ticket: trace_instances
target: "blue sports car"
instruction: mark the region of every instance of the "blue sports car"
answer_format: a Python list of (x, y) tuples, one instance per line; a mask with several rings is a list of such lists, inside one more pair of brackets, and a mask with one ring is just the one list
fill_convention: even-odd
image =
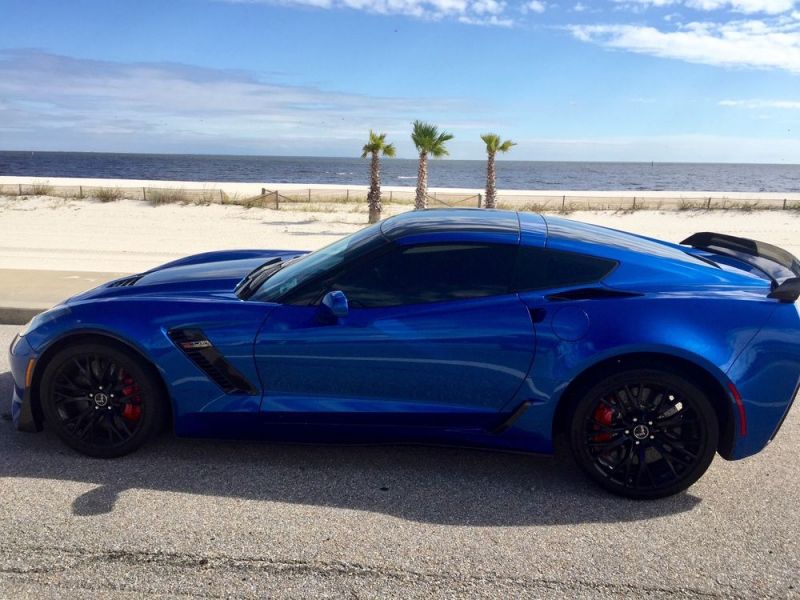
[(33, 319), (15, 339), (10, 349), (14, 388), (11, 417), (19, 431), (40, 431), (45, 423), (70, 447), (94, 457), (116, 457), (133, 451), (166, 425), (182, 436), (269, 439), (287, 441), (444, 443), (543, 453), (552, 453), (555, 437), (563, 434), (582, 470), (609, 491), (638, 499), (661, 497), (686, 489), (703, 474), (717, 452), (728, 460), (758, 453), (777, 434), (800, 384), (800, 263), (790, 253), (765, 243), (714, 233), (696, 233), (679, 245), (552, 216), (476, 209), (415, 211), (392, 217), (314, 252), (255, 250), (213, 252), (185, 258), (137, 275), (119, 279), (72, 298)]

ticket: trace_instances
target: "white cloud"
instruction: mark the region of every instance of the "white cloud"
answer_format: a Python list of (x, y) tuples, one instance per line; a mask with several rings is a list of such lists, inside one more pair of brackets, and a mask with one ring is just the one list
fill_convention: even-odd
[(546, 4), (538, 0), (529, 0), (524, 6), (525, 9), (535, 13), (541, 13), (545, 12), (546, 8)]
[(785, 16), (768, 20), (741, 20), (724, 23), (695, 22), (680, 26), (672, 31), (664, 31), (652, 26), (638, 25), (575, 25), (568, 27), (575, 38), (607, 47), (667, 58), (726, 67), (774, 68), (800, 73), (800, 22)]
[(502, 27), (512, 27), (514, 23), (513, 19), (505, 18), (500, 18), (496, 15), (492, 15), (487, 17), (476, 17), (462, 16), (458, 18), (458, 22), (470, 25), (478, 25)]
[(308, 86), (275, 84), (248, 73), (167, 63), (126, 63), (79, 59), (33, 51), (0, 51), (0, 140), (6, 148), (37, 146), (43, 149), (69, 149), (125, 151), (272, 152), (341, 154), (343, 148), (357, 147), (368, 127), (405, 133), (392, 141), (412, 152), (406, 131), (414, 118), (429, 118), (461, 131), (481, 120), (462, 100), (432, 97), (392, 97), (351, 93)]
[(685, 4), (687, 7), (705, 11), (728, 9), (733, 11), (747, 14), (762, 13), (774, 15), (790, 11), (794, 8), (795, 0), (687, 0)]
[(472, 3), (472, 10), (478, 15), (499, 15), (505, 10), (505, 2), (499, 2), (496, 0), (477, 0)]
[(583, 12), (587, 10), (588, 6), (580, 2), (578, 2), (570, 9), (574, 12)]
[(770, 15), (775, 15), (792, 11), (798, 0), (613, 0), (631, 11), (638, 12), (650, 7), (658, 8), (675, 5), (683, 5), (688, 8), (700, 11), (710, 11), (727, 10), (740, 13), (749, 14), (762, 13)]
[[(438, 20), (446, 18), (453, 18), (462, 23), (480, 25), (511, 26), (513, 22), (512, 18), (502, 16), (507, 6), (504, 0), (222, 0), (231, 3), (257, 3), (287, 6), (312, 7), (324, 9), (346, 8), (384, 15), (401, 15), (430, 20)], [(539, 4), (538, 0), (530, 0), (534, 3)]]
[(769, 100), (761, 99), (729, 100), (723, 100), (718, 103), (721, 106), (726, 107), (741, 108), (751, 110), (777, 109), (784, 110), (800, 110), (800, 101), (796, 100)]

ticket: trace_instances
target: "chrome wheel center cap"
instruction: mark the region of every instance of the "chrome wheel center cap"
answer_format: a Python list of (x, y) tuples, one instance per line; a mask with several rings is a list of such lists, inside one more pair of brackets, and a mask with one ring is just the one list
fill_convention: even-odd
[(102, 392), (94, 395), (94, 400), (97, 406), (102, 407), (107, 405), (109, 400), (108, 396)]
[(643, 440), (649, 437), (650, 433), (649, 429), (646, 425), (640, 424), (634, 427), (632, 431), (634, 437), (638, 440)]

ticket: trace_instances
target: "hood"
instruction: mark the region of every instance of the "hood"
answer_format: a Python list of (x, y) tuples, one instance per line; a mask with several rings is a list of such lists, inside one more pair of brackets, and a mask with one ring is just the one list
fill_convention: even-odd
[(307, 253), (305, 251), (267, 250), (238, 250), (206, 253), (191, 256), (171, 262), (148, 271), (115, 280), (71, 298), (69, 302), (103, 298), (159, 295), (199, 297), (217, 295), (232, 296), (237, 283), (253, 270), (274, 259), (285, 260)]

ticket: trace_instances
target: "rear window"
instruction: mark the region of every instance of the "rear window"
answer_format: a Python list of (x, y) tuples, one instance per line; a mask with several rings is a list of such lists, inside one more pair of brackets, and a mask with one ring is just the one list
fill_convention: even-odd
[(520, 246), (515, 269), (514, 289), (519, 292), (544, 289), (565, 287), (598, 282), (613, 270), (617, 263), (616, 261), (569, 252), (526, 246)]

